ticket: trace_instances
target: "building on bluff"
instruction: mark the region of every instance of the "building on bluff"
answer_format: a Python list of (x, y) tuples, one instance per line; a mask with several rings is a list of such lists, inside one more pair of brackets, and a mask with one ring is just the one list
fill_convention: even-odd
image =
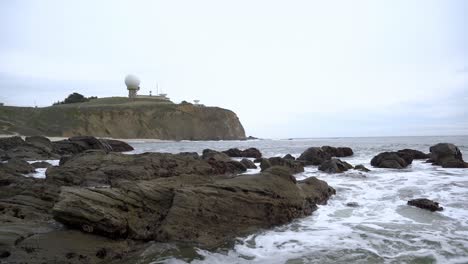
[[(165, 93), (158, 93), (158, 91), (156, 95), (152, 95), (152, 92), (150, 91), (149, 95), (138, 95), (138, 91), (140, 90), (140, 82), (139, 78), (134, 75), (127, 75), (125, 79), (125, 83), (129, 92), (129, 98), (132, 99), (139, 98), (148, 99), (163, 100), (170, 101), (170, 100)], [(157, 86), (157, 90), (159, 90), (158, 88)]]

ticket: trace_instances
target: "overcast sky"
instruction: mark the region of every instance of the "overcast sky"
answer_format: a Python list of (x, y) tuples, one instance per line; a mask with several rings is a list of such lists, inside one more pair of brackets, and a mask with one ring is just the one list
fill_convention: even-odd
[(0, 8), (0, 101), (12, 105), (47, 106), (73, 92), (78, 92), (88, 96), (127, 96), (123, 80), (126, 74), (133, 73), (141, 78), (141, 93), (155, 92), (156, 82), (175, 101), (199, 99), (206, 105), (224, 107), (236, 112), (249, 135), (274, 138), (297, 137), (417, 135), (468, 135), (468, 1), (431, 0), (305, 1), (190, 1), (77, 1), (23, 1), (1, 0)]

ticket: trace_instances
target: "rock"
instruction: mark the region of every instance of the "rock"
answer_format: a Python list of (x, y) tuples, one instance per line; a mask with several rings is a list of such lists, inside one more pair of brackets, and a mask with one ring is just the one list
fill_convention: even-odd
[(375, 167), (384, 168), (389, 168), (400, 169), (405, 168), (410, 164), (412, 163), (412, 157), (409, 155), (405, 153), (391, 152), (383, 152), (374, 157), (371, 161), (371, 165)]
[(310, 148), (309, 148), (300, 155), (297, 160), (301, 160), (305, 161), (307, 165), (319, 165), (326, 160), (332, 159), (330, 153), (324, 151), (319, 147), (312, 147)]
[(363, 165), (359, 164), (360, 165), (357, 165), (353, 168), (356, 170), (362, 171), (364, 172), (368, 172), (372, 171), (370, 170)]
[(237, 148), (232, 148), (222, 152), (224, 153), (230, 157), (237, 157), (256, 158), (261, 158), (262, 156), (261, 152), (258, 149), (254, 148), (249, 148), (244, 150), (240, 150)]
[(447, 143), (440, 143), (430, 147), (430, 161), (435, 165), (439, 165), (445, 168), (468, 168), (468, 164), (463, 161), (462, 154), (458, 147), (453, 144)]
[(241, 160), (240, 163), (241, 163), (248, 169), (256, 169), (257, 167), (254, 163), (254, 162), (248, 159), (245, 158)]
[(77, 136), (73, 137), (70, 137), (68, 140), (77, 144), (83, 147), (84, 150), (90, 150), (94, 149), (95, 150), (99, 150), (112, 151), (112, 147), (109, 145), (104, 144), (103, 142), (107, 143), (108, 141), (107, 140), (101, 141), (98, 139), (94, 137), (90, 136)]
[(180, 152), (179, 155), (191, 157), (195, 159), (199, 159), (200, 157), (200, 155), (196, 152)]
[(444, 207), (440, 207), (438, 203), (428, 199), (422, 198), (418, 199), (415, 199), (408, 201), (407, 205), (415, 206), (419, 208), (429, 210), (433, 212), (436, 211), (442, 211)]
[(299, 173), (304, 171), (304, 167), (302, 163), (301, 162), (292, 160), (284, 159), (280, 157), (274, 157), (266, 159), (265, 158), (261, 161), (260, 165), (261, 171), (264, 171), (271, 167), (276, 166), (282, 166), (287, 168), (289, 172), (295, 174), (295, 173)]
[(296, 158), (290, 154), (288, 154), (284, 156), (283, 159), (292, 160), (296, 160)]
[(242, 157), (242, 155), (241, 150), (240, 150), (237, 148), (233, 148), (229, 149), (225, 151), (222, 152), (224, 153), (230, 157)]
[(261, 158), (262, 156), (262, 154), (258, 149), (254, 148), (249, 148), (247, 149), (246, 149), (241, 152), (242, 156), (242, 157), (253, 158)]
[(256, 158), (255, 160), (254, 158), (254, 163), (261, 163), (261, 161), (265, 158)]
[(332, 160), (327, 160), (322, 163), (318, 168), (319, 170), (330, 173), (341, 173), (348, 170), (353, 168), (353, 166), (346, 162), (342, 161), (338, 159), (330, 159)]
[(28, 143), (37, 147), (45, 150), (49, 152), (52, 152), (53, 148), (51, 141), (47, 138), (43, 136), (29, 136), (31, 137), (26, 137), (25, 140)]
[(38, 161), (40, 162), (35, 162), (30, 165), (33, 166), (35, 168), (47, 168), (53, 165), (49, 163), (44, 161)]
[(26, 144), (24, 140), (20, 137), (18, 136), (14, 136), (12, 137), (0, 138), (0, 149), (4, 150), (5, 151), (14, 148), (18, 146), (24, 145)]
[(227, 154), (217, 151), (209, 149), (204, 149), (202, 153), (202, 159), (208, 159), (212, 158), (216, 160), (223, 161), (227, 161), (231, 160), (229, 156)]
[(9, 159), (10, 158), (7, 153), (7, 152), (1, 149), (0, 150), (0, 161), (4, 161)]
[(134, 149), (132, 146), (127, 143), (126, 142), (112, 139), (99, 139), (103, 145), (108, 145), (111, 150), (111, 151), (118, 152), (124, 152), (133, 151)]
[(208, 160), (196, 159), (190, 156), (164, 153), (147, 153), (131, 155), (127, 155), (113, 152), (108, 153), (103, 151), (94, 151), (81, 153), (74, 156), (58, 167), (49, 167), (46, 172), (46, 181), (56, 183), (60, 185), (73, 185), (94, 186), (111, 185), (114, 181), (123, 180), (128, 180), (132, 181), (141, 180), (149, 180), (161, 177), (170, 177), (185, 174), (210, 175), (232, 172), (232, 173), (245, 171), (247, 169), (243, 165), (235, 161), (220, 161), (213, 159)]
[(346, 157), (351, 156), (354, 154), (351, 148), (347, 147), (337, 147), (339, 148), (328, 146), (322, 146), (321, 148), (324, 152), (328, 153), (331, 157)]
[(241, 175), (233, 178), (219, 177), (203, 177), (192, 175), (182, 175), (177, 177), (161, 178), (148, 181), (122, 181), (112, 188), (95, 188), (63, 187), (60, 197), (53, 210), (55, 219), (71, 228), (83, 230), (113, 238), (129, 238), (137, 240), (175, 241), (197, 243), (204, 246), (218, 246), (235, 237), (248, 234), (260, 229), (268, 228), (290, 222), (294, 218), (310, 215), (317, 208), (317, 204), (323, 204), (335, 191), (325, 183), (313, 177), (295, 184), (292, 176), (285, 167), (273, 167), (266, 171), (253, 175)]
[(427, 159), (429, 158), (429, 154), (426, 154), (422, 152), (417, 150), (407, 149), (402, 149), (404, 150), (400, 150), (396, 151), (399, 153), (403, 153), (409, 155), (411, 155), (413, 160), (416, 159)]
[(10, 169), (10, 170), (18, 173), (25, 174), (35, 172), (35, 168), (27, 162), (23, 160), (15, 158), (9, 160), (7, 160), (9, 161), (5, 164), (6, 168)]
[(352, 207), (359, 207), (359, 204), (356, 202), (349, 202), (345, 204), (347, 205), (345, 206)]

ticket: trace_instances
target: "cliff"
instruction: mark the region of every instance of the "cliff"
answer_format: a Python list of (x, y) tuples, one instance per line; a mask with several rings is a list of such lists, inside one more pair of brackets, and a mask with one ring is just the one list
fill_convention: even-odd
[(128, 138), (150, 138), (168, 140), (222, 140), (245, 139), (245, 133), (241, 123), (235, 113), (229, 110), (216, 107), (202, 107), (189, 104), (175, 104), (171, 102), (146, 99), (138, 99), (130, 101), (128, 98), (118, 97), (94, 99), (89, 102), (54, 106), (41, 108), (0, 106), (0, 134), (43, 135), (48, 136), (67, 137), (83, 135), (91, 135), (99, 137)]

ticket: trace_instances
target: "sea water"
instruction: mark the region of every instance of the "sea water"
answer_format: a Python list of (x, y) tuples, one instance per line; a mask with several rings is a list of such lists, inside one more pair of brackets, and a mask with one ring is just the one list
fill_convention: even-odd
[[(372, 168), (369, 161), (380, 152), (409, 148), (429, 152), (429, 147), (440, 142), (448, 142), (456, 144), (468, 161), (468, 136), (452, 136), (450, 137), (408, 137), (301, 139), (283, 140), (231, 141), (130, 142), (136, 150), (131, 153), (154, 152), (200, 152), (204, 149), (224, 150), (234, 147), (242, 149), (256, 146), (266, 157), (283, 156), (289, 153), (297, 157), (308, 147), (328, 145), (337, 147), (342, 146), (351, 147), (355, 154), (351, 157), (341, 158), (353, 165), (362, 164), (373, 171), (363, 172), (352, 170), (339, 174), (329, 174), (318, 171), (316, 166), (305, 167), (305, 172), (294, 175), (299, 180), (314, 176), (325, 181), (336, 190), (336, 195), (332, 196), (326, 205), (322, 205), (310, 216), (295, 220), (289, 224), (237, 238), (233, 244), (214, 250), (207, 250), (196, 248), (173, 248), (152, 256), (143, 258), (140, 263), (321, 263), (468, 263), (468, 169), (445, 169), (416, 159), (411, 166), (401, 170)], [(407, 201), (415, 198), (427, 198), (439, 202), (445, 209), (440, 212), (431, 212), (407, 205)], [(357, 207), (346, 206), (350, 202), (357, 203)]]

